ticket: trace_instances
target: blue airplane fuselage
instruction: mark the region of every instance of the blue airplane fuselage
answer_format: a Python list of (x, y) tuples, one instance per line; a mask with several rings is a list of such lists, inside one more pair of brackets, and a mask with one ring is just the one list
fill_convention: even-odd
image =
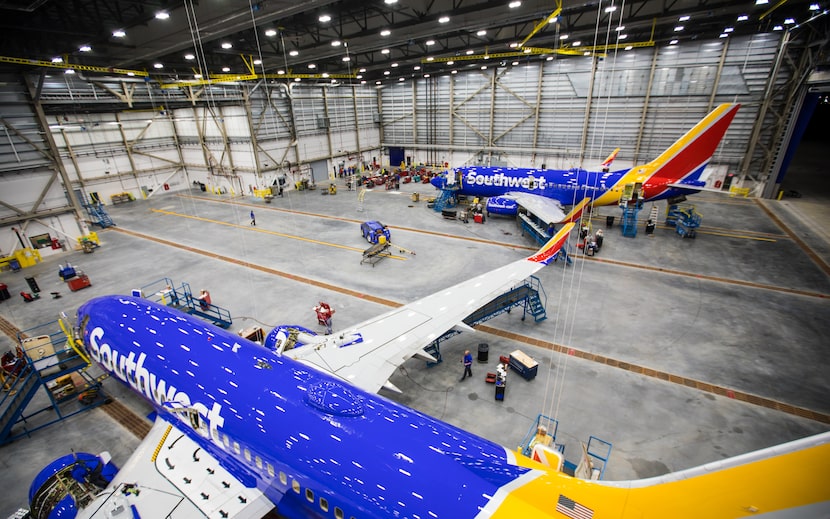
[[(90, 355), (117, 378), (152, 403), (160, 413), (195, 440), (246, 486), (259, 488), (287, 517), (311, 517), (321, 513), (319, 498), (325, 498), (331, 508), (339, 507), (347, 517), (473, 517), (497, 490), (529, 470), (514, 465), (504, 447), (363, 390), (173, 309), (141, 299), (125, 296), (109, 296), (91, 300), (78, 309), (83, 338)], [(204, 427), (196, 430), (180, 413), (170, 413), (178, 406), (197, 410)], [(303, 491), (296, 493), (291, 486), (295, 480)], [(306, 489), (313, 491), (312, 503), (307, 498)]]

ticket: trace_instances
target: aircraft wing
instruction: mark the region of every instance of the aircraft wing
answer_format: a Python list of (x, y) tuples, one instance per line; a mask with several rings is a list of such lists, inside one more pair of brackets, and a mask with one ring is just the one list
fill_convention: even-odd
[(560, 223), (565, 219), (566, 215), (561, 204), (555, 199), (539, 195), (522, 192), (509, 192), (502, 196), (515, 200), (521, 206), (525, 208), (546, 223)]
[(566, 225), (535, 254), (390, 311), (352, 327), (327, 336), (320, 343), (310, 344), (286, 351), (286, 355), (336, 375), (365, 390), (375, 392), (384, 386), (397, 391), (387, 381), (396, 369), (412, 356), (430, 358), (422, 349), (454, 327), (471, 330), (462, 320), (484, 305), (518, 284), (556, 258), (574, 224)]
[(79, 518), (110, 519), (114, 517), (129, 517), (186, 519), (196, 517), (217, 518), (260, 518), (274, 508), (274, 504), (255, 487), (248, 488), (221, 466), (219, 462), (180, 430), (177, 424), (158, 417), (152, 429), (106, 489), (77, 514)]

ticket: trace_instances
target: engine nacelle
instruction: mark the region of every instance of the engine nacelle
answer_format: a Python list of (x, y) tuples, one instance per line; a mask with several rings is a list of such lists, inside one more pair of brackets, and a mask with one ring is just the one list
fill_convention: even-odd
[(37, 518), (60, 519), (70, 519), (76, 517), (78, 510), (87, 505), (90, 498), (107, 487), (119, 470), (112, 462), (108, 453), (103, 453), (99, 456), (87, 453), (74, 453), (56, 459), (39, 472), (30, 486), (29, 496), (31, 516)]

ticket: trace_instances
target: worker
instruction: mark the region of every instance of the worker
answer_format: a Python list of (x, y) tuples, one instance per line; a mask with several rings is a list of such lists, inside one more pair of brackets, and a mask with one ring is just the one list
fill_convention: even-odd
[(332, 333), (332, 316), (335, 311), (330, 305), (324, 302), (319, 302), (317, 306), (313, 307), (313, 310), (317, 313), (318, 323), (325, 326), (327, 335)]
[(462, 375), (461, 382), (468, 376), (472, 377), (471, 369), (473, 358), (470, 350), (465, 350), (463, 358), (462, 357), (462, 362), (464, 366), (464, 374)]
[(208, 310), (208, 309), (212, 303), (210, 294), (206, 289), (202, 289), (198, 297), (197, 298), (199, 302), (200, 308), (203, 310)]
[(597, 252), (601, 249), (603, 241), (604, 238), (602, 229), (598, 229), (595, 234), (596, 248)]

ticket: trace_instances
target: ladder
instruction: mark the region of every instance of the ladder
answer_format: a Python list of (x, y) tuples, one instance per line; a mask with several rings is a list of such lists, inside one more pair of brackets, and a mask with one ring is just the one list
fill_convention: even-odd
[(440, 190), (442, 191), (436, 199), (434, 203), (433, 209), (437, 212), (441, 212), (445, 207), (453, 207), (455, 204), (455, 193), (457, 189), (445, 189)]

